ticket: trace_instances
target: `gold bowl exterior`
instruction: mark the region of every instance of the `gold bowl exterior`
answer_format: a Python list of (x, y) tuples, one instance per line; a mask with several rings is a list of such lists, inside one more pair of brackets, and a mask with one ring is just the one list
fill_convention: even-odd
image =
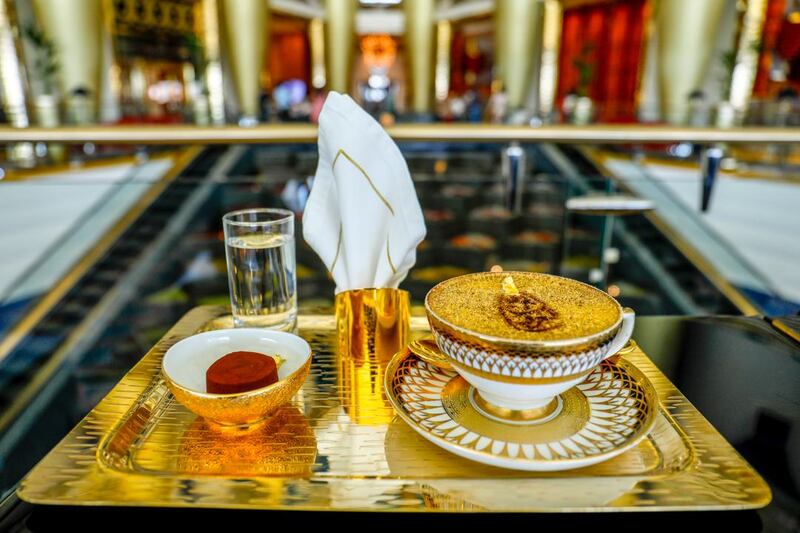
[(241, 393), (229, 394), (213, 394), (198, 392), (184, 387), (169, 378), (167, 374), (162, 371), (163, 378), (177, 401), (196, 414), (222, 425), (248, 425), (256, 423), (264, 419), (290, 400), (301, 387), (309, 373), (313, 356), (309, 356), (306, 362), (292, 374), (269, 386)]

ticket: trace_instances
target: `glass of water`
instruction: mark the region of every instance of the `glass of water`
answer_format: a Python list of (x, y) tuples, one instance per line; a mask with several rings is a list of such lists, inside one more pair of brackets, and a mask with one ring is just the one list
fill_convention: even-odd
[(223, 216), (223, 224), (231, 302), (235, 327), (260, 327), (287, 331), (295, 327), (297, 312), (295, 246), (294, 237), (294, 213), (285, 209), (257, 208), (230, 212)]

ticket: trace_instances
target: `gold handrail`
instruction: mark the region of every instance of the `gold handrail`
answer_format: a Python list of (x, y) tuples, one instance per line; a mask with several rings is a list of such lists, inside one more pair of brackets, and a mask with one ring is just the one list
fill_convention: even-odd
[(190, 147), (175, 155), (173, 166), (167, 173), (150, 187), (122, 217), (114, 223), (103, 236), (58, 282), (55, 286), (45, 293), (17, 323), (0, 338), (0, 363), (4, 360), (26, 335), (42, 320), (93, 265), (108, 252), (111, 247), (140, 214), (155, 201), (158, 196), (201, 152), (202, 148)]
[[(386, 131), (397, 141), (542, 142), (606, 144), (691, 142), (696, 143), (800, 143), (800, 128), (748, 127), (726, 129), (639, 125), (593, 125), (587, 126), (551, 125), (538, 127), (488, 124), (467, 124), (416, 123), (391, 125)], [(0, 144), (19, 142), (37, 142), (139, 144), (143, 145), (164, 144), (184, 145), (190, 144), (283, 143), (315, 143), (317, 139), (317, 127), (308, 123), (263, 124), (255, 127), (175, 125), (167, 126), (99, 126), (44, 128), (22, 128), (0, 127)]]
[[(131, 154), (113, 156), (51, 164), (44, 164), (31, 168), (11, 168), (6, 170), (6, 174), (2, 181), (7, 182), (18, 182), (45, 177), (50, 177), (63, 172), (71, 172), (102, 168), (116, 165), (135, 164), (140, 161), (137, 155)], [(148, 161), (153, 161), (174, 158), (174, 152), (168, 148), (158, 151), (154, 151), (148, 155)]]
[[(761, 314), (757, 306), (750, 300), (744, 292), (735, 287), (733, 283), (724, 276), (708, 258), (682, 235), (674, 229), (654, 210), (643, 214), (660, 232), (666, 236), (669, 240), (744, 316), (755, 316)], [(582, 148), (582, 153), (606, 176), (614, 176), (605, 163), (611, 158), (608, 152), (604, 152), (596, 148)], [(623, 181), (617, 180), (618, 185), (630, 193), (629, 187)]]

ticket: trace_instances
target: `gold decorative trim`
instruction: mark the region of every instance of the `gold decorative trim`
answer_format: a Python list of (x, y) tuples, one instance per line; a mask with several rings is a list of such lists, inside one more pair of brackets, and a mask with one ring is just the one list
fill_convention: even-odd
[(458, 327), (444, 320), (426, 305), (426, 311), (434, 334), (444, 337), (453, 342), (472, 346), (480, 350), (498, 354), (498, 357), (531, 356), (557, 356), (565, 353), (576, 354), (592, 351), (596, 351), (612, 340), (619, 330), (622, 322), (621, 318), (614, 325), (599, 333), (577, 339), (555, 340), (517, 341), (489, 336)]
[(446, 359), (453, 367), (457, 367), (468, 373), (476, 375), (483, 378), (505, 383), (518, 384), (552, 384), (561, 383), (578, 379), (589, 374), (592, 369), (577, 373), (559, 377), (541, 378), (527, 378), (506, 376), (484, 371), (461, 363), (451, 358)]
[[(756, 179), (761, 181), (765, 180), (775, 182), (797, 184), (799, 177), (796, 173), (791, 172), (787, 169), (775, 174), (775, 169), (759, 168), (753, 171), (751, 166), (747, 168), (719, 169), (719, 175), (741, 179)], [(698, 166), (697, 160), (690, 160), (676, 159), (665, 154), (663, 155), (650, 153), (637, 158), (637, 162), (648, 164), (664, 166), (675, 168), (697, 170)], [(749, 146), (735, 145), (731, 147), (731, 155), (738, 161), (745, 163), (758, 163), (758, 150), (763, 150), (764, 146)], [(786, 161), (791, 166), (800, 166), (800, 156), (796, 154), (790, 154)], [(763, 161), (768, 163), (771, 161)]]
[[(394, 217), (395, 211), (387, 199), (379, 190), (371, 178), (361, 165), (354, 160), (344, 149), (339, 149), (332, 163), (331, 167), (333, 171), (340, 156), (344, 156), (354, 167), (360, 171), (372, 189)], [(391, 257), (388, 236), (387, 235), (386, 252), (388, 263), (393, 273), (396, 274), (397, 272)], [(333, 271), (339, 256), (340, 247), (342, 238), (342, 227), (340, 223), (339, 238), (336, 254), (332, 265), (329, 271)]]
[(492, 404), (483, 398), (476, 389), (473, 396), (474, 402), (483, 411), (497, 418), (508, 421), (511, 423), (528, 422), (539, 420), (553, 415), (559, 407), (559, 398), (554, 398), (545, 406), (536, 408), (521, 410), (515, 410), (502, 407)]
[(782, 319), (773, 319), (771, 322), (772, 326), (779, 330), (781, 332), (795, 341), (800, 342), (800, 332), (799, 332), (793, 328)]
[[(130, 154), (100, 159), (96, 159), (79, 162), (62, 163), (46, 165), (42, 165), (29, 169), (18, 169), (14, 168), (8, 169), (3, 182), (24, 181), (44, 177), (50, 177), (54, 174), (65, 172), (73, 172), (83, 170), (94, 169), (125, 164), (133, 164), (139, 161), (136, 155)], [(147, 162), (155, 161), (174, 157), (175, 154), (170, 152), (163, 152), (161, 153), (152, 154)]]
[(386, 253), (388, 262), (391, 269), (394, 274), (398, 273), (391, 258), (390, 252), (389, 237), (387, 234), (386, 247)]
[(340, 221), (339, 228), (338, 237), (336, 250), (334, 258), (328, 271), (332, 273), (338, 261), (340, 253), (341, 246), (343, 235), (343, 227)]
[(373, 190), (390, 211), (393, 216), (396, 214), (388, 201), (378, 189), (370, 177), (362, 167), (343, 149), (339, 149), (332, 163), (332, 170), (334, 169), (340, 155), (342, 155), (361, 172)]

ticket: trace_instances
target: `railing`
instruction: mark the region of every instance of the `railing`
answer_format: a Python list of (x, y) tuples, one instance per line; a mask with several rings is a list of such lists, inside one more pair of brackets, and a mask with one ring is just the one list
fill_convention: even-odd
[[(412, 141), (547, 142), (601, 144), (616, 143), (654, 143), (687, 142), (712, 144), (718, 142), (767, 143), (800, 143), (800, 129), (770, 128), (743, 128), (723, 130), (651, 126), (546, 126), (540, 127), (473, 124), (403, 124), (387, 128), (390, 135), (398, 141)], [(106, 126), (47, 128), (0, 128), (0, 144), (20, 142), (102, 143), (142, 145), (194, 145), (250, 143), (316, 143), (317, 127), (309, 124), (270, 124), (247, 128), (235, 126), (203, 127), (186, 125), (172, 126)], [(0, 340), (0, 362), (4, 359), (32, 329), (61, 299), (98, 258), (102, 256), (136, 216), (145, 209), (166, 183), (177, 175), (198, 152), (190, 149), (177, 159), (174, 170), (125, 217), (52, 289)], [(43, 384), (49, 380), (67, 352), (66, 348), (57, 351), (6, 413), (0, 415), (0, 433), (10, 424)], [(746, 314), (758, 312), (751, 306), (741, 306), (739, 300), (734, 300)], [(81, 335), (79, 330), (69, 338), (70, 344)]]
[[(388, 133), (397, 141), (426, 141), (537, 142), (618, 144), (688, 142), (705, 144), (718, 143), (800, 143), (800, 128), (746, 127), (727, 129), (637, 125), (593, 125), (589, 126), (551, 125), (538, 127), (505, 125), (459, 123), (455, 124), (398, 124), (387, 128)], [(252, 127), (175, 125), (171, 126), (100, 126), (45, 128), (0, 128), (0, 144), (20, 142), (37, 142), (139, 144), (143, 145), (166, 144), (182, 145), (189, 144), (282, 143), (314, 143), (317, 139), (317, 126), (309, 124), (282, 123), (261, 125)]]

